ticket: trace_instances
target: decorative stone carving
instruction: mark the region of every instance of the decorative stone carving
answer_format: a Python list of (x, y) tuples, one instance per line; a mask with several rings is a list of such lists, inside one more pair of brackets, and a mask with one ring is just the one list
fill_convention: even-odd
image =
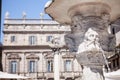
[(6, 12), (5, 14), (5, 18), (8, 19), (10, 14), (8, 13), (10, 12)]
[(45, 14), (41, 12), (40, 15), (40, 19), (43, 19)]
[(50, 52), (46, 54), (45, 57), (47, 59), (53, 59), (54, 57), (54, 53)]
[(115, 36), (111, 34), (108, 33), (108, 26), (110, 26), (109, 23), (109, 15), (107, 14), (103, 14), (100, 16), (85, 16), (78, 14), (72, 17), (72, 23), (71, 30), (72, 28), (71, 34), (67, 34), (65, 37), (65, 39), (66, 43), (70, 50), (70, 51), (75, 52), (73, 51), (77, 52), (76, 56), (77, 60), (83, 67), (83, 77), (82, 75), (83, 80), (104, 80), (103, 75), (102, 66), (106, 63), (106, 59), (104, 55), (104, 52), (109, 52), (114, 50), (115, 46)]
[(10, 54), (10, 56), (9, 54), (7, 58), (10, 59), (21, 59), (21, 57), (17, 54)]
[(85, 38), (85, 34), (88, 29), (90, 28), (97, 32), (99, 36), (99, 42), (101, 46), (104, 51), (109, 51), (107, 52), (112, 51), (113, 51), (115, 46), (115, 36), (111, 34), (108, 33), (109, 17), (108, 15), (100, 17), (98, 16), (86, 16), (88, 17), (82, 16), (78, 14), (79, 15), (75, 15), (72, 19), (72, 21), (73, 25), (72, 23), (71, 30), (72, 30), (71, 34), (67, 34), (65, 37), (66, 44), (67, 44), (70, 50), (71, 51), (75, 51), (75, 53), (78, 49), (79, 44), (81, 44), (82, 43), (84, 38)]
[(39, 56), (38, 56), (34, 54), (31, 54), (26, 57), (28, 59), (39, 59)]
[[(115, 1), (113, 0), (109, 1), (103, 0), (74, 0), (76, 1), (71, 0), (67, 1), (68, 0), (56, 0), (52, 2), (50, 6), (49, 6), (45, 9), (48, 14), (54, 19), (60, 23), (69, 24), (71, 25), (71, 34), (67, 34), (65, 37), (65, 41), (68, 47), (71, 52), (77, 52), (76, 56), (78, 61), (83, 67), (83, 73), (82, 80), (104, 80), (102, 68), (103, 63), (104, 65), (105, 57), (104, 52), (110, 52), (114, 50), (115, 46), (115, 36), (109, 33), (108, 32), (108, 28), (110, 25), (111, 27), (110, 22), (114, 20), (119, 16), (120, 12), (118, 9), (119, 9), (119, 5), (120, 1), (119, 0)], [(89, 31), (93, 31), (94, 32), (94, 36), (98, 36), (96, 38), (92, 37), (86, 36)], [(66, 3), (70, 2), (73, 4), (68, 4)], [(115, 6), (112, 5), (114, 4)]]
[(86, 51), (99, 51), (101, 47), (100, 48), (99, 39), (98, 35), (99, 37), (98, 33), (90, 28), (89, 28), (87, 32), (86, 31), (85, 36), (83, 42), (79, 45), (77, 53), (79, 54), (80, 53)]
[(26, 17), (26, 13), (24, 11), (22, 14), (23, 19), (27, 18)]
[[(120, 9), (119, 11), (120, 5), (120, 0), (109, 0), (111, 1), (107, 0), (73, 0), (75, 1), (71, 0), (54, 0), (51, 2), (49, 2), (46, 4), (50, 3), (50, 5), (45, 7), (45, 12), (51, 16), (52, 18), (53, 19), (61, 23), (66, 23), (70, 24), (72, 23), (71, 18), (72, 15), (80, 13), (83, 15), (89, 16), (93, 15), (91, 16), (102, 16), (100, 15), (104, 13), (105, 12), (106, 12), (110, 14), (110, 21), (114, 21), (115, 20), (119, 17), (120, 17)], [(72, 4), (69, 4), (70, 3)]]
[(82, 65), (86, 65), (84, 66), (88, 65), (86, 66), (91, 66), (91, 63), (93, 67), (94, 66), (99, 65), (100, 66), (104, 64), (105, 62), (102, 51), (103, 51), (100, 45), (99, 41), (99, 37), (98, 33), (90, 28), (89, 28), (87, 32), (86, 31), (85, 36), (83, 42), (79, 45), (77, 53), (77, 57), (76, 55), (78, 62)]
[(72, 54), (68, 53), (64, 55), (61, 57), (64, 59), (74, 59), (76, 57)]

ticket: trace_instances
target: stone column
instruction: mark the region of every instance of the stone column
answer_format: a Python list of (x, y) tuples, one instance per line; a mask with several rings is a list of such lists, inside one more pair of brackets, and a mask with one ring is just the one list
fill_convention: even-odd
[(52, 40), (50, 45), (49, 45), (54, 53), (54, 80), (60, 80), (60, 74), (59, 65), (60, 67), (59, 60), (59, 56), (60, 50), (63, 46), (64, 44), (60, 41), (60, 37), (56, 36), (52, 39)]
[(56, 51), (54, 54), (54, 80), (60, 80), (59, 69), (59, 65), (60, 67), (59, 62), (59, 51)]

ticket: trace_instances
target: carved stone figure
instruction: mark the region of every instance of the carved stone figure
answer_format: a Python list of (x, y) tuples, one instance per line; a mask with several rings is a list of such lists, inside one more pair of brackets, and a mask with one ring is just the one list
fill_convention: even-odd
[(98, 33), (91, 28), (89, 28), (87, 32), (85, 34), (84, 41), (79, 45), (76, 58), (77, 58), (78, 62), (83, 66), (83, 80), (103, 80), (102, 66), (104, 65), (105, 61), (101, 50), (102, 50), (100, 45), (99, 42), (99, 37)]
[(99, 51), (100, 49), (99, 39), (98, 36), (99, 36), (98, 33), (90, 28), (89, 28), (87, 32), (85, 34), (84, 41), (79, 45), (77, 53), (79, 54), (80, 53), (86, 51), (94, 50), (95, 51)]
[(109, 34), (108, 31), (108, 26), (110, 26), (109, 24), (109, 18), (107, 19), (106, 17), (110, 17), (108, 16), (101, 16), (103, 17), (92, 16), (84, 17), (80, 15), (76, 15), (72, 18), (73, 22), (72, 23), (71, 34), (67, 34), (65, 37), (65, 39), (66, 43), (69, 48), (71, 52), (77, 52), (79, 44), (80, 44), (85, 40), (83, 40), (85, 36), (86, 30), (87, 32), (89, 28), (91, 28), (98, 33), (99, 37), (99, 42), (103, 50), (109, 52), (109, 51), (113, 51), (116, 43), (115, 42), (115, 36), (113, 34)]
[[(71, 52), (77, 52), (76, 57), (78, 61), (83, 67), (83, 80), (104, 80), (102, 73), (102, 66), (104, 63), (103, 54), (101, 53), (114, 51), (115, 45), (116, 45), (115, 40), (115, 36), (109, 33), (108, 32), (108, 27), (112, 25), (110, 23), (119, 17), (120, 13), (120, 11), (118, 10), (120, 6), (119, 7), (120, 0), (112, 0), (108, 2), (109, 1), (103, 0), (75, 0), (77, 1), (69, 0), (70, 1), (64, 0), (56, 0), (52, 2), (52, 4), (48, 6), (45, 10), (53, 19), (61, 23), (62, 24), (70, 24), (71, 26), (71, 34), (67, 34), (65, 37), (65, 40), (66, 44)], [(91, 34), (91, 30), (94, 34), (95, 35), (93, 37), (89, 37), (91, 36), (86, 34)], [(70, 2), (73, 4), (68, 4), (66, 3)], [(116, 6), (113, 6), (114, 5)], [(89, 32), (90, 30), (90, 33)]]
[(112, 36), (114, 35), (108, 33), (108, 26), (110, 26), (109, 23), (109, 16), (107, 14), (102, 16), (103, 17), (95, 16), (90, 16), (84, 17), (86, 16), (82, 16), (79, 14), (72, 17), (73, 24), (72, 22), (71, 34), (66, 35), (65, 38), (66, 43), (71, 51), (75, 51), (77, 53), (76, 56), (77, 60), (82, 67), (83, 65), (83, 74), (82, 79), (85, 80), (104, 80), (103, 73), (103, 66), (105, 63), (105, 59), (103, 55), (103, 52), (109, 52), (114, 50), (115, 44), (115, 36)]
[(26, 12), (23, 12), (22, 15), (23, 19), (27, 18), (26, 17)]
[(6, 12), (5, 14), (5, 18), (8, 19), (10, 14), (8, 13), (10, 12)]

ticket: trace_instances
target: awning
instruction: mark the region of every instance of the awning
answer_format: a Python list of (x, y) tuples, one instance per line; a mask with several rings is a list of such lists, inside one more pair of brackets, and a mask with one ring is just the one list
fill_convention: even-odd
[(30, 79), (30, 77), (27, 77), (15, 74), (5, 73), (7, 72), (1, 72), (0, 70), (0, 79)]

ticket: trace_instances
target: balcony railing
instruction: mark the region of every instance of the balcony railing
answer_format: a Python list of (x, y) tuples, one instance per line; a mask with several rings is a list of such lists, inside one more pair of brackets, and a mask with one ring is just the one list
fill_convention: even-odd
[[(40, 78), (40, 79), (44, 78), (48, 79), (46, 78), (54, 78), (54, 72), (37, 72), (35, 73), (19, 73), (19, 74), (30, 77), (32, 76), (32, 78)], [(83, 72), (78, 71), (74, 71), (76, 72), (72, 71), (70, 72), (60, 72), (60, 78), (71, 78), (69, 77), (74, 78), (76, 78), (81, 77), (82, 73)]]
[(35, 24), (59, 24), (59, 23), (50, 19), (5, 19), (4, 25), (5, 24), (32, 24), (30, 23)]
[[(49, 19), (40, 20), (42, 19), (24, 19), (26, 20), (22, 19), (5, 19), (5, 20), (4, 24), (7, 26), (4, 26), (4, 31), (10, 31), (8, 32), (12, 31), (17, 32), (22, 32), (20, 31), (24, 32), (28, 32), (26, 31), (33, 32), (40, 31), (38, 32), (43, 31), (48, 31), (46, 32), (53, 31), (71, 31), (70, 26), (68, 25), (61, 25), (57, 22)], [(13, 26), (14, 25), (11, 24), (18, 24)]]
[(39, 28), (41, 27), (37, 28), (35, 27), (33, 28), (23, 29), (19, 28), (15, 29), (17, 28), (12, 28), (4, 29), (4, 32), (44, 32), (57, 31), (58, 32), (59, 31), (60, 32), (65, 31), (70, 32), (72, 30), (68, 27), (61, 28), (63, 27), (59, 28), (55, 27), (57, 28), (54, 28), (50, 27), (52, 28)]

